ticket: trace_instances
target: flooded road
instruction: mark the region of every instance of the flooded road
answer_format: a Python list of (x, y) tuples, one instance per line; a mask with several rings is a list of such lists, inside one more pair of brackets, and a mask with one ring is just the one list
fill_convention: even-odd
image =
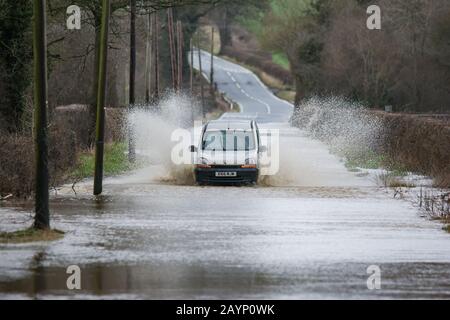
[[(92, 197), (92, 180), (76, 184), (76, 195), (68, 184), (51, 197), (52, 226), (66, 232), (64, 239), (50, 243), (16, 244), (0, 244), (0, 299), (22, 298), (27, 299), (77, 298), (130, 299), (393, 299), (450, 298), (450, 236), (442, 230), (442, 224), (422, 217), (419, 209), (409, 202), (394, 199), (392, 194), (377, 186), (371, 177), (347, 170), (341, 160), (331, 154), (325, 145), (310, 138), (307, 133), (289, 127), (286, 122), (269, 125), (270, 120), (284, 121), (290, 117), (293, 108), (275, 97), (250, 73), (223, 60), (216, 60), (218, 87), (239, 102), (248, 111), (240, 116), (253, 116), (266, 126), (280, 129), (280, 170), (277, 175), (265, 178), (258, 187), (201, 187), (193, 185), (191, 168), (175, 170), (153, 165), (127, 176), (105, 179), (104, 196)], [(171, 127), (140, 114), (141, 138), (149, 143), (149, 149), (164, 165), (170, 157), (170, 139)], [(31, 204), (13, 207), (4, 203), (0, 210), (0, 231), (11, 231), (26, 228), (31, 224)], [(74, 264), (81, 268), (81, 290), (68, 291), (66, 268)], [(368, 290), (369, 266), (380, 268), (381, 290)]]
[[(67, 232), (65, 238), (57, 242), (13, 245), (0, 245), (0, 298), (63, 298), (212, 299), (299, 299), (336, 298), (340, 299), (377, 298), (450, 298), (450, 237), (441, 230), (441, 225), (420, 217), (416, 209), (406, 202), (395, 200), (377, 187), (268, 187), (236, 188), (181, 186), (157, 184), (120, 184), (117, 178), (106, 184), (107, 194), (97, 199), (89, 195), (89, 184), (79, 186), (77, 197), (68, 188), (52, 198), (53, 226)], [(1, 208), (2, 230), (21, 228), (28, 215), (22, 209)], [(69, 291), (66, 286), (66, 267), (77, 264), (82, 269), (82, 291)], [(382, 290), (368, 291), (366, 270), (371, 264), (381, 267)]]

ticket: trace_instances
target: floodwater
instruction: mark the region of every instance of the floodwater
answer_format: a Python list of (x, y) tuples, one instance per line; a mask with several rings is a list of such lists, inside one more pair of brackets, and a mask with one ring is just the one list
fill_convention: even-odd
[[(282, 163), (281, 175), (258, 187), (202, 187), (186, 184), (182, 185), (155, 176), (157, 169), (151, 167), (129, 176), (106, 179), (105, 194), (98, 198), (91, 196), (92, 181), (86, 181), (76, 186), (76, 194), (66, 185), (51, 197), (53, 227), (66, 231), (64, 239), (50, 243), (0, 245), (0, 298), (49, 299), (70, 298), (85, 299), (361, 299), (395, 299), (450, 298), (450, 236), (443, 231), (440, 223), (421, 217), (418, 209), (408, 202), (394, 199), (392, 195), (376, 186), (369, 178), (361, 178), (350, 172), (318, 142), (311, 140), (300, 134), (287, 137), (290, 146), (300, 146), (297, 150), (306, 156), (293, 162)], [(30, 207), (0, 207), (1, 230), (15, 230), (30, 225)], [(81, 269), (82, 290), (68, 291), (66, 268), (77, 264)], [(381, 269), (381, 290), (369, 290), (367, 268), (374, 265)], [(291, 147), (288, 155), (296, 154)]]
[[(62, 298), (91, 299), (397, 299), (450, 298), (450, 235), (444, 232), (440, 223), (421, 216), (419, 209), (409, 202), (394, 199), (393, 195), (376, 185), (373, 177), (347, 171), (341, 160), (331, 154), (325, 145), (308, 137), (308, 133), (288, 127), (287, 121), (292, 115), (293, 106), (277, 98), (249, 71), (223, 59), (215, 58), (215, 72), (218, 89), (241, 106), (241, 113), (224, 114), (223, 119), (242, 118), (258, 119), (262, 129), (275, 129), (280, 131), (279, 171), (276, 175), (264, 178), (257, 187), (199, 187), (192, 184), (192, 168), (188, 166), (176, 167), (170, 165), (171, 133), (191, 116), (190, 103), (178, 97), (161, 102), (162, 117), (141, 110), (132, 115), (136, 147), (150, 159), (147, 167), (130, 175), (105, 179), (104, 196), (92, 197), (92, 180), (77, 184), (75, 194), (70, 185), (60, 188), (51, 198), (52, 222), (54, 227), (66, 232), (64, 239), (49, 243), (17, 244), (0, 244), (0, 299), (57, 299)], [(13, 207), (4, 204), (0, 209), (0, 231), (11, 231), (28, 227), (31, 223), (30, 204)], [(345, 144), (370, 143), (360, 138), (376, 136), (376, 127), (346, 113), (342, 121)], [(67, 290), (67, 267), (77, 264), (81, 269), (81, 290)], [(368, 279), (371, 275), (382, 281), (380, 290), (369, 290)], [(209, 67), (208, 55), (202, 51), (206, 71)], [(330, 125), (329, 135), (338, 138), (343, 134), (337, 135)], [(379, 267), (380, 274), (367, 274)], [(341, 144), (340, 139), (333, 139), (333, 144)]]

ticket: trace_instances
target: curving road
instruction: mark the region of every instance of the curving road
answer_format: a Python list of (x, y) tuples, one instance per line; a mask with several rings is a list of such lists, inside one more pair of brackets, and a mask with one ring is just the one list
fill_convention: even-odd
[[(251, 118), (256, 120), (261, 123), (277, 123), (288, 122), (292, 115), (294, 109), (293, 105), (275, 96), (261, 81), (254, 73), (238, 65), (218, 57), (214, 56), (214, 81), (217, 85), (219, 91), (225, 93), (228, 98), (240, 106), (241, 114), (229, 113), (224, 115), (223, 118)], [(209, 73), (211, 66), (211, 55), (207, 52), (201, 50), (202, 67), (205, 77), (209, 80)], [(198, 50), (194, 55), (194, 68), (199, 69)]]

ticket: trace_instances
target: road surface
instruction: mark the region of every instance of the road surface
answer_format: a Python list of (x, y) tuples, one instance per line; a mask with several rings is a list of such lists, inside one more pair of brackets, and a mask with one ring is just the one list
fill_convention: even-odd
[[(0, 298), (126, 298), (149, 299), (315, 299), (450, 298), (450, 236), (442, 230), (441, 224), (421, 216), (420, 211), (409, 202), (394, 199), (390, 193), (376, 186), (372, 180), (347, 171), (340, 160), (329, 153), (325, 145), (311, 139), (303, 132), (289, 127), (287, 122), (292, 112), (292, 106), (276, 98), (246, 69), (220, 59), (215, 59), (218, 88), (241, 106), (242, 114), (231, 114), (224, 117), (256, 117), (264, 126), (282, 129), (283, 140), (281, 169), (278, 175), (267, 178), (261, 186), (245, 188), (225, 187), (199, 187), (176, 179), (188, 174), (186, 170), (165, 171), (156, 163), (130, 175), (106, 179), (103, 197), (91, 197), (92, 181), (88, 180), (77, 185), (75, 195), (69, 186), (64, 186), (51, 196), (53, 226), (66, 232), (65, 238), (57, 242), (13, 245), (0, 245)], [(31, 205), (26, 205), (0, 208), (0, 231), (18, 230), (30, 224)], [(66, 286), (66, 267), (77, 264), (82, 270), (82, 290), (69, 291)], [(367, 269), (372, 266), (380, 268), (381, 290), (369, 290)], [(208, 57), (205, 53), (204, 68), (208, 68)]]

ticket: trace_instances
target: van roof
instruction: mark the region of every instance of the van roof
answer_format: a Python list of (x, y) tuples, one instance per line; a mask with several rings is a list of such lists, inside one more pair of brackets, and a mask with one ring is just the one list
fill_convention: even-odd
[(253, 121), (245, 120), (234, 120), (230, 121), (222, 120), (213, 120), (215, 121), (210, 121), (207, 125), (206, 130), (253, 130), (254, 126)]

